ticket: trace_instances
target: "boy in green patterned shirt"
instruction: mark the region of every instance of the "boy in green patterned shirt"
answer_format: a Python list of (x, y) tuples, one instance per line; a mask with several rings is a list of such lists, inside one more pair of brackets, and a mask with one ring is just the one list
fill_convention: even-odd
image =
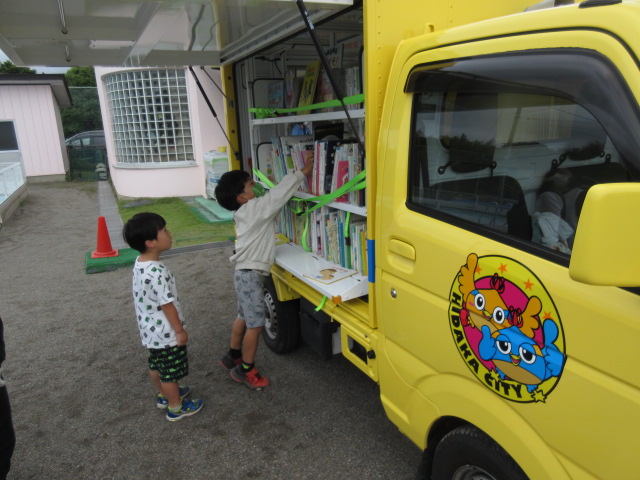
[(188, 374), (187, 340), (188, 335), (185, 329), (174, 277), (166, 266), (159, 259), (161, 253), (172, 248), (172, 235), (166, 228), (166, 222), (160, 215), (153, 213), (138, 213), (125, 223), (123, 230), (123, 237), (130, 247), (140, 252), (133, 269), (133, 295), (137, 321), (142, 343), (148, 350), (148, 366), (151, 379), (158, 391), (157, 398), (157, 408), (167, 408), (166, 419), (172, 422), (199, 412), (203, 406), (203, 399), (190, 400), (185, 398), (191, 390), (189, 386), (182, 387), (177, 383)]

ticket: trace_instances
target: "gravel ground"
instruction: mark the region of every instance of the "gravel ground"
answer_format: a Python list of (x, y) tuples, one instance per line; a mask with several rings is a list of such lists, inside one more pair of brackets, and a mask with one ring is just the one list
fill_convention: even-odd
[(235, 307), (229, 245), (167, 256), (165, 261), (176, 277), (187, 320), (192, 394), (205, 400), (203, 412), (177, 422), (168, 422), (155, 406), (154, 393), (147, 376), (145, 349), (141, 346), (134, 320), (128, 268), (91, 275), (84, 273), (85, 254), (96, 248), (97, 194), (74, 184), (31, 185), (28, 200), (0, 230), (0, 314), (4, 320), (7, 360), (3, 366), (12, 404), (17, 443), (9, 479), (133, 479), (186, 477), (196, 479), (413, 479), (422, 454), (384, 416), (377, 385), (339, 355), (326, 362), (305, 346), (286, 356), (275, 355), (262, 344), (258, 352), (258, 366), (272, 381), (272, 386), (256, 393), (232, 381), (215, 360), (226, 350)]

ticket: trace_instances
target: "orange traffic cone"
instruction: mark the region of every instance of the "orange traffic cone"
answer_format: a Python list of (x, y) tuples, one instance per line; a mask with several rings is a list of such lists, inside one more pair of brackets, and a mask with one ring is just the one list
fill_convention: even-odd
[(118, 250), (112, 248), (112, 247), (106, 223), (106, 220), (104, 216), (99, 216), (98, 219), (97, 244), (97, 249), (91, 253), (91, 258), (98, 258), (113, 257), (118, 256)]

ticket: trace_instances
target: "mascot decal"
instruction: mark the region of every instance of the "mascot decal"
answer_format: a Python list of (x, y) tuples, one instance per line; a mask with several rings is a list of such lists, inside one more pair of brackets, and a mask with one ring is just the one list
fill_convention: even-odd
[(564, 336), (559, 316), (554, 304), (540, 280), (523, 265), (510, 258), (495, 256), (478, 257), (475, 253), (471, 253), (457, 275), (451, 288), (449, 317), (453, 337), (460, 354), (470, 369), (482, 383), (503, 397), (516, 402), (544, 402), (559, 380), (566, 360)]

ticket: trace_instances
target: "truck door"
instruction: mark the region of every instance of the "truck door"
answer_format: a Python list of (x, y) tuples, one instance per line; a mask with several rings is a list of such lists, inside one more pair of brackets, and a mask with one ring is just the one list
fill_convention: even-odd
[[(417, 43), (404, 46), (396, 61), (405, 64), (391, 80), (380, 140), (379, 215), (376, 234), (376, 294), (380, 307), (379, 323), (384, 336), (379, 374), (386, 411), (420, 444), (426, 444), (426, 432), (444, 418), (463, 419), (487, 433), (508, 451), (531, 478), (565, 478), (566, 472), (588, 472), (596, 478), (633, 478), (627, 443), (638, 437), (640, 372), (634, 365), (640, 328), (634, 313), (640, 306), (639, 290), (591, 286), (572, 281), (567, 272), (585, 193), (596, 183), (640, 181), (640, 111), (630, 85), (640, 85), (637, 62), (628, 45), (610, 35), (567, 28), (564, 32), (534, 34), (466, 43), (460, 38), (449, 47), (430, 46), (416, 55)], [(588, 440), (595, 432), (607, 439)], [(638, 202), (627, 213), (637, 215)]]

